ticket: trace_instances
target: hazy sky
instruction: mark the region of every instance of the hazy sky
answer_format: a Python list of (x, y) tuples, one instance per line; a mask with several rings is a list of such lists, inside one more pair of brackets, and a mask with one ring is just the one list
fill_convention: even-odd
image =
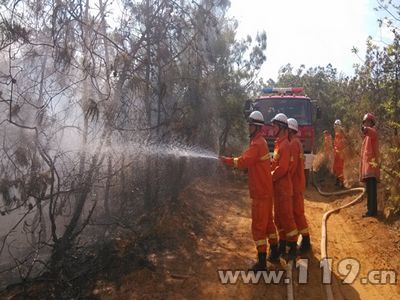
[(377, 42), (389, 35), (387, 32), (382, 32), (377, 23), (378, 15), (374, 8), (377, 0), (231, 0), (231, 7), (229, 13), (239, 21), (238, 35), (243, 36), (249, 34), (253, 36), (259, 31), (265, 30), (267, 34), (267, 60), (262, 70), (261, 76), (265, 79), (271, 78), (276, 79), (280, 67), (290, 62), (296, 68), (303, 64), (308, 68), (320, 65), (325, 66), (330, 63), (341, 72), (347, 75), (353, 75), (353, 64), (361, 61), (351, 51), (353, 46), (359, 48), (362, 59), (365, 52), (367, 36), (371, 35)]

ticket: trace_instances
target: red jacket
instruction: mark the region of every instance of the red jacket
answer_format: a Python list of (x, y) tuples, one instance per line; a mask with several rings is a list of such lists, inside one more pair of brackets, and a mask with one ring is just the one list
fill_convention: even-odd
[(329, 134), (324, 134), (324, 138), (325, 154), (328, 156), (330, 156), (332, 152), (332, 136)]
[(375, 177), (379, 180), (380, 173), (379, 164), (378, 166), (379, 160), (379, 146), (377, 134), (376, 129), (372, 127), (363, 127), (364, 137), (361, 149), (360, 174), (360, 179), (365, 180), (366, 178)]
[(291, 176), (293, 187), (293, 191), (298, 192), (304, 192), (305, 188), (305, 184), (304, 163), (304, 157), (303, 148), (301, 143), (297, 136), (293, 136), (290, 141), (291, 155), (291, 162), (289, 172)]
[(334, 147), (334, 151), (333, 172), (334, 175), (341, 180), (343, 180), (344, 176), (344, 155), (345, 141), (343, 132), (339, 129), (335, 129)]
[(344, 136), (343, 132), (339, 130), (335, 132), (334, 145), (334, 149), (335, 155), (338, 155), (342, 160), (343, 158), (343, 151), (345, 147), (345, 143)]
[(257, 198), (272, 197), (273, 193), (271, 173), (270, 167), (271, 163), (267, 143), (261, 132), (260, 132), (251, 139), (249, 148), (239, 157), (234, 158), (230, 157), (225, 157), (223, 162), (229, 165), (241, 169), (248, 169), (248, 182), (250, 195), (253, 199)]
[(291, 178), (289, 172), (289, 166), (291, 157), (291, 153), (290, 146), (287, 134), (284, 136), (276, 139), (275, 143), (273, 160), (272, 161), (272, 178), (274, 186), (274, 190), (275, 194), (284, 194), (290, 196), (293, 194), (293, 188)]

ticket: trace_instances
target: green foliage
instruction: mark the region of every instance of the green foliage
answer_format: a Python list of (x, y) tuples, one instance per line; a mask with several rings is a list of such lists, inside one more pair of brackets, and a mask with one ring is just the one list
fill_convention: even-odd
[(265, 31), (256, 35), (255, 41), (249, 36), (245, 39), (239, 41), (235, 39), (235, 24), (226, 27), (221, 36), (220, 45), (224, 45), (222, 54), (224, 59), (219, 60), (212, 78), (214, 83), (217, 84), (216, 91), (218, 107), (219, 141), (220, 152), (223, 154), (230, 154), (242, 150), (240, 146), (247, 140), (246, 127), (243, 112), (244, 102), (255, 89), (258, 89), (255, 79), (259, 70), (266, 59), (265, 52), (267, 46), (266, 41), (267, 39)]

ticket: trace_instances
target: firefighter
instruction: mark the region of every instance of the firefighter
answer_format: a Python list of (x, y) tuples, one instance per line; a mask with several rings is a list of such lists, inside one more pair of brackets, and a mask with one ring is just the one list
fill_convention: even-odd
[(292, 198), (294, 219), (298, 230), (302, 237), (302, 240), (299, 249), (300, 252), (306, 252), (310, 250), (311, 246), (308, 226), (304, 211), (304, 199), (303, 194), (305, 190), (304, 158), (304, 154), (302, 144), (297, 136), (298, 128), (297, 120), (293, 118), (288, 118), (289, 137), (291, 152), (291, 163), (289, 168), (289, 172), (291, 176), (293, 188), (293, 196)]
[[(297, 252), (297, 241), (298, 233), (293, 214), (292, 198), (293, 194), (293, 190), (292, 181), (289, 172), (289, 167), (291, 155), (288, 137), (288, 127), (287, 116), (282, 113), (278, 113), (271, 121), (276, 139), (274, 148), (274, 152), (272, 162), (272, 175), (274, 194), (274, 220), (278, 231), (279, 239), (279, 245), (278, 247), (279, 255), (285, 258), (286, 256), (290, 259), (295, 259)], [(288, 256), (286, 255), (286, 246), (289, 246)]]
[(341, 188), (345, 187), (344, 186), (344, 177), (343, 173), (344, 165), (344, 158), (343, 154), (344, 150), (344, 134), (341, 121), (339, 119), (334, 122), (335, 139), (334, 137), (334, 152), (333, 173), (336, 177), (336, 181), (335, 185)]
[(271, 170), (271, 162), (267, 143), (263, 136), (261, 129), (264, 124), (264, 119), (262, 114), (258, 111), (254, 111), (249, 115), (248, 127), (250, 138), (250, 146), (240, 157), (220, 157), (220, 160), (227, 165), (232, 166), (236, 168), (248, 170), (248, 183), (250, 195), (252, 202), (251, 210), (252, 216), (252, 233), (256, 246), (258, 254), (258, 262), (252, 266), (252, 271), (266, 270), (267, 231), (268, 219), (272, 214), (273, 198), (273, 192)]
[(324, 142), (325, 158), (327, 162), (328, 168), (331, 169), (332, 164), (332, 137), (328, 130), (324, 130)]
[(375, 128), (376, 119), (372, 113), (366, 113), (363, 118), (361, 130), (364, 136), (361, 148), (360, 175), (360, 181), (365, 182), (367, 193), (367, 212), (362, 217), (377, 216), (377, 181), (379, 181), (380, 171), (378, 163), (379, 163), (379, 148), (377, 132)]

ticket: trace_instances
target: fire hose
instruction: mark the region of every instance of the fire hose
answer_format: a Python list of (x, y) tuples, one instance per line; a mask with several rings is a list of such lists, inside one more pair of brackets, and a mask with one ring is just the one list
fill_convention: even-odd
[(294, 266), (294, 264), (293, 260), (291, 260), (288, 263), (287, 267), (286, 265), (286, 275), (289, 281), (289, 284), (287, 284), (287, 296), (288, 300), (292, 300), (294, 299), (293, 286), (292, 274), (292, 270)]
[[(326, 267), (329, 268), (329, 272), (332, 273), (331, 265), (329, 264), (327, 252), (327, 222), (330, 215), (334, 213), (338, 213), (342, 209), (352, 206), (361, 201), (361, 200), (365, 193), (365, 187), (360, 187), (334, 192), (323, 192), (320, 188), (316, 183), (314, 176), (313, 177), (313, 184), (316, 188), (319, 193), (324, 196), (335, 196), (342, 195), (354, 192), (362, 192), (358, 196), (348, 203), (336, 208), (329, 210), (325, 212), (322, 218), (321, 233), (321, 264), (326, 264)], [(326, 298), (329, 300), (333, 300), (333, 294), (331, 284), (324, 284), (326, 293)]]

